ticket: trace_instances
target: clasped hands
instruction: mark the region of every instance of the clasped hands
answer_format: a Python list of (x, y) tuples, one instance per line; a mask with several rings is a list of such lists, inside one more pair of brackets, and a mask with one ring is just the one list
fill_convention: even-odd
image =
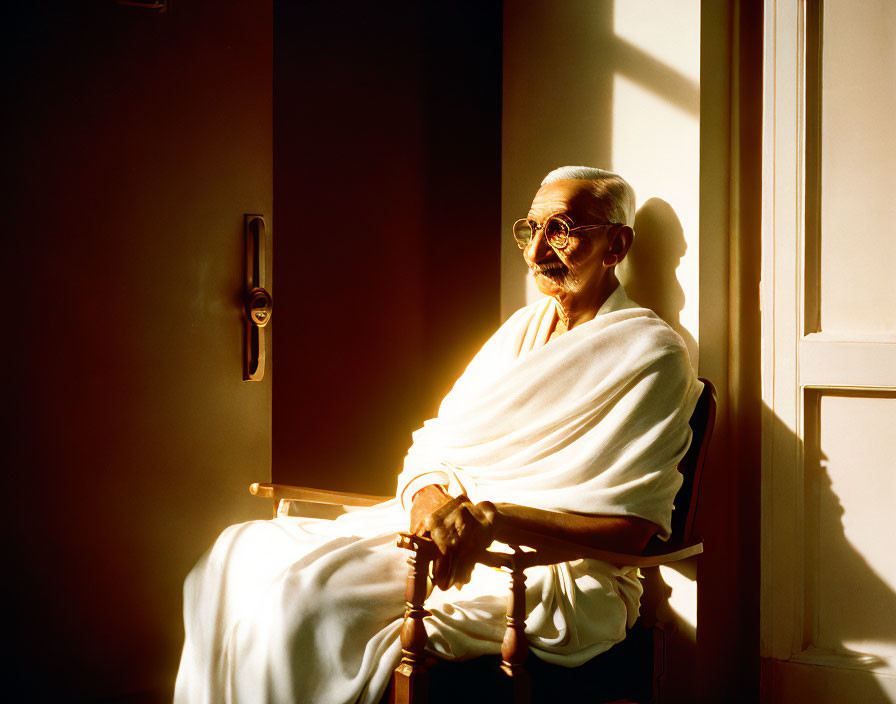
[(414, 494), (411, 512), (411, 532), (419, 536), (432, 538), (440, 554), (433, 563), (433, 583), (442, 590), (454, 585), (460, 586), (469, 582), (476, 563), (475, 556), (490, 545), (494, 536), (497, 511), (491, 502), (472, 503), (467, 496), (451, 497), (439, 485), (429, 485)]

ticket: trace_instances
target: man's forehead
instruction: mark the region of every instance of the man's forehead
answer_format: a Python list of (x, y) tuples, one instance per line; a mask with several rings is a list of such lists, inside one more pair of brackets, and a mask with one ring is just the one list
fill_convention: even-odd
[(601, 207), (601, 202), (594, 197), (591, 183), (587, 180), (575, 179), (563, 179), (542, 186), (535, 195), (530, 209), (530, 213), (542, 215), (563, 212), (572, 215), (579, 213), (584, 214), (592, 212), (597, 208)]

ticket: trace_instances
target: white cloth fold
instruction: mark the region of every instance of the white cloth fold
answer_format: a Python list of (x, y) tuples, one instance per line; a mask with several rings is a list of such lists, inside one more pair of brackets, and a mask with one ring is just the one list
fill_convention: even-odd
[[(651, 312), (634, 305), (619, 286), (593, 319), (546, 343), (556, 312), (554, 300), (546, 298), (516, 312), (485, 344), (441, 404), (438, 416), (415, 433), (392, 501), (329, 521), (289, 517), (238, 525), (226, 530), (190, 574), (184, 588), (186, 637), (175, 693), (176, 704), (208, 702), (377, 702), (398, 660), (407, 555), (395, 546), (395, 532), (407, 529), (410, 495), (426, 483), (446, 483), (453, 494), (466, 493), (473, 501), (490, 500), (579, 513), (641, 516), (657, 524), (663, 537), (668, 536), (672, 502), (681, 480), (675, 468), (691, 440), (688, 420), (700, 391), (681, 339)], [(527, 571), (527, 632), (535, 655), (553, 662), (576, 666), (621, 640), (637, 614), (640, 587), (636, 570), (615, 568), (599, 561), (581, 560)], [(500, 651), (508, 586), (507, 575), (480, 565), (463, 589), (433, 592), (427, 601), (430, 650), (448, 657), (461, 658)]]
[(661, 526), (661, 537), (668, 537), (672, 502), (682, 480), (675, 467), (690, 442), (689, 418), (701, 390), (680, 337), (651, 312), (630, 302), (621, 286), (610, 297), (595, 318), (544, 344), (556, 310), (553, 299), (544, 299), (515, 313), (479, 352), (441, 404), (438, 415), (415, 433), (398, 482), (397, 494), (407, 506), (407, 486), (432, 470), (449, 475), (450, 485), (462, 486), (473, 501), (486, 499), (579, 513), (640, 516)]

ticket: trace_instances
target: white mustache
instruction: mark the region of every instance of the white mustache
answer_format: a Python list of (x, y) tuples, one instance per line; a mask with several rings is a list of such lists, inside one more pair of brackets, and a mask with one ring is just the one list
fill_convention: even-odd
[(556, 270), (564, 269), (566, 268), (564, 264), (560, 262), (550, 262), (542, 265), (536, 264), (531, 266), (530, 270), (533, 274), (550, 272)]
[(571, 292), (579, 291), (581, 287), (579, 280), (572, 273), (566, 265), (561, 262), (549, 262), (542, 264), (537, 264), (530, 266), (530, 274), (535, 277), (541, 274), (549, 278), (562, 289)]

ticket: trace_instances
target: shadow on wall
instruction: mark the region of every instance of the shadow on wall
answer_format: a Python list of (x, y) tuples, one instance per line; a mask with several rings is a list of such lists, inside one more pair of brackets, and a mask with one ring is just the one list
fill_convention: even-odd
[(676, 275), (676, 271), (687, 249), (681, 222), (672, 207), (660, 198), (650, 198), (637, 211), (634, 225), (635, 239), (627, 256), (617, 269), (618, 276), (630, 298), (640, 305), (652, 310), (682, 336), (695, 368), (697, 363), (697, 343), (689, 331), (682, 326), (679, 316), (685, 305), (685, 295)]
[[(848, 687), (849, 700), (862, 701), (868, 704), (884, 704), (895, 701), (889, 681), (891, 666), (885, 658), (896, 643), (896, 593), (874, 565), (848, 537), (844, 520), (849, 513), (835, 490), (826, 453), (807, 451), (805, 473), (805, 541), (802, 556), (806, 579), (803, 589), (805, 623), (802, 628), (809, 663), (832, 659), (831, 671), (836, 670), (840, 687)], [(644, 570), (644, 603), (654, 603), (666, 634), (664, 675), (660, 680), (662, 701), (675, 704), (694, 701), (687, 679), (699, 676), (695, 669), (697, 633), (692, 623), (674, 610), (671, 598), (675, 589), (657, 569)], [(773, 670), (775, 702), (811, 703), (828, 672), (814, 664), (799, 664), (797, 660), (789, 666), (804, 670), (803, 674), (779, 677)], [(708, 515), (707, 506), (701, 505), (698, 513), (696, 531), (706, 542), (707, 556), (725, 551), (739, 552), (739, 546), (719, 542), (719, 536), (700, 520)], [(667, 565), (687, 581), (695, 582), (702, 557)], [(775, 416), (774, 437), (792, 436), (792, 432)], [(734, 622), (736, 606), (729, 603), (726, 621)], [(729, 701), (745, 701), (734, 697)]]
[[(790, 661), (790, 666), (804, 672), (780, 678), (773, 670), (770, 675), (775, 702), (813, 703), (820, 688), (839, 687), (840, 700), (861, 701), (867, 704), (887, 704), (894, 701), (890, 675), (892, 665), (872, 651), (892, 651), (896, 638), (896, 593), (847, 535), (844, 519), (848, 512), (835, 490), (828, 467), (829, 459), (821, 447), (812, 453), (811, 442), (805, 442), (804, 493), (805, 520), (801, 561), (805, 575), (801, 597), (804, 601), (802, 617), (803, 649), (809, 661), (801, 665), (798, 658)], [(792, 430), (774, 414), (771, 434), (776, 438), (792, 437)], [(817, 667), (828, 658), (832, 658), (830, 667)], [(826, 696), (823, 701), (837, 701), (838, 697)]]
[[(842, 578), (828, 588), (832, 591), (841, 591), (839, 595), (831, 593), (824, 595), (808, 590), (809, 609), (817, 610), (823, 608), (821, 601), (839, 600), (851, 618), (843, 619), (837, 638), (827, 634), (813, 634), (813, 640), (823, 640), (820, 649), (829, 650), (845, 659), (851, 669), (874, 670), (885, 666), (887, 661), (872, 652), (851, 647), (846, 643), (893, 644), (896, 639), (896, 593), (861, 552), (847, 538), (843, 521), (846, 512), (833, 486), (822, 455), (822, 462), (815, 468), (820, 515), (816, 520), (826, 520), (825, 539), (833, 534), (832, 538), (815, 549), (824, 551), (825, 558), (817, 555), (806, 561), (817, 565), (821, 559), (835, 563)], [(819, 585), (812, 585), (818, 591)]]

